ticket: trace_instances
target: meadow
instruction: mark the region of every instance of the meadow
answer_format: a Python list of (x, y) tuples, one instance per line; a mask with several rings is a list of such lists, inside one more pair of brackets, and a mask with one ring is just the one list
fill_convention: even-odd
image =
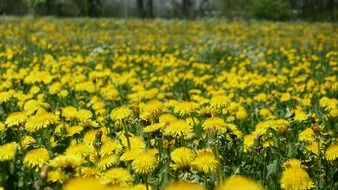
[(0, 17), (0, 190), (30, 189), (97, 190), (119, 189), (142, 190), (172, 189), (265, 190), (331, 190), (338, 189), (338, 81), (338, 28), (337, 24), (292, 22), (288, 23), (255, 21), (249, 22), (230, 22), (219, 20), (190, 21), (184, 20), (151, 20), (23, 18)]

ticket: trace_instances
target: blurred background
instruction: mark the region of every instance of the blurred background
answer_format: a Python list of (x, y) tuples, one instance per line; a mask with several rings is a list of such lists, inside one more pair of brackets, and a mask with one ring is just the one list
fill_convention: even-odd
[(279, 21), (296, 20), (321, 21), (338, 21), (338, 0), (0, 0), (0, 15), (20, 15), (46, 16), (69, 17), (96, 17), (151, 18), (176, 18), (193, 19), (213, 17), (221, 17), (233, 20), (248, 19), (262, 19)]

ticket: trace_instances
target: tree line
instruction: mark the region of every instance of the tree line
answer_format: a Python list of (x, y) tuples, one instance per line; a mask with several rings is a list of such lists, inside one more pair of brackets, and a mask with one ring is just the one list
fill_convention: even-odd
[(155, 18), (159, 17), (164, 18), (186, 18), (193, 19), (207, 17), (225, 17), (231, 19), (248, 19), (285, 20), (292, 20), (296, 19), (320, 21), (320, 20), (331, 21), (338, 21), (338, 0), (0, 0), (0, 15), (24, 15), (47, 16), (70, 17), (128, 17)]

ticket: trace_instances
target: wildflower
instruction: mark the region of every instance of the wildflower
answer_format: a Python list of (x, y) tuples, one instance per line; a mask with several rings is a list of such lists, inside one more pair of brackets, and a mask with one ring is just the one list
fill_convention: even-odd
[(154, 124), (147, 126), (143, 129), (143, 132), (146, 133), (156, 132), (164, 128), (165, 124), (163, 123), (158, 123)]
[(174, 106), (174, 113), (181, 115), (181, 116), (190, 115), (195, 112), (196, 112), (197, 108), (198, 108), (198, 104), (194, 102), (187, 102), (181, 101), (183, 102), (175, 102), (173, 106)]
[(99, 162), (97, 164), (97, 168), (102, 171), (104, 171), (108, 169), (110, 167), (114, 165), (118, 162), (118, 157), (115, 155), (108, 155), (110, 156), (106, 156), (102, 158), (100, 158)]
[(307, 173), (304, 168), (297, 166), (292, 166), (288, 168), (287, 168), (282, 172), (282, 176), (280, 181), (281, 185), (281, 188), (287, 190), (305, 190), (310, 189), (314, 187), (314, 183), (313, 182)]
[(84, 177), (89, 178), (87, 177), (92, 177), (99, 178), (101, 175), (100, 171), (96, 168), (86, 167), (81, 167), (81, 173), (83, 176)]
[(314, 140), (315, 136), (315, 134), (312, 128), (308, 127), (310, 128), (307, 128), (300, 133), (299, 132), (299, 137), (298, 137), (300, 141), (310, 142)]
[(48, 163), (49, 159), (50, 159), (48, 151), (44, 148), (37, 148), (39, 149), (35, 149), (31, 150), (25, 154), (23, 162), (26, 166), (33, 168), (37, 167), (38, 168), (42, 168), (43, 165), (47, 163)]
[(14, 158), (16, 150), (18, 146), (16, 142), (12, 142), (10, 143), (5, 143), (7, 144), (0, 145), (0, 161), (4, 161), (11, 160)]
[(226, 125), (223, 119), (222, 119), (218, 117), (210, 117), (212, 118), (207, 118), (202, 125), (203, 128), (207, 131), (212, 133), (215, 132), (225, 133), (227, 130)]
[(110, 118), (114, 121), (118, 121), (130, 118), (133, 114), (133, 111), (127, 107), (126, 106), (122, 106), (122, 107), (115, 108), (111, 111), (110, 116)]
[(27, 120), (27, 116), (25, 112), (14, 112), (10, 114), (8, 114), (10, 115), (6, 118), (5, 123), (8, 127), (16, 126), (23, 123)]
[(145, 153), (139, 155), (133, 160), (132, 164), (132, 168), (136, 173), (143, 174), (148, 174), (154, 171), (157, 166), (157, 158), (153, 155), (149, 153), (145, 152)]
[(171, 183), (167, 185), (164, 189), (165, 190), (204, 190), (207, 189), (202, 186), (198, 184), (185, 181), (176, 181), (178, 182)]
[(72, 106), (68, 106), (63, 108), (62, 109), (62, 116), (67, 120), (69, 120), (77, 118), (78, 113), (76, 108)]
[(118, 154), (123, 150), (123, 146), (121, 144), (118, 140), (109, 140), (111, 139), (104, 141), (100, 149), (100, 154), (103, 156), (105, 156), (113, 154)]
[(0, 132), (4, 132), (6, 129), (5, 123), (4, 125), (1, 121), (0, 123)]
[(211, 108), (215, 108), (220, 109), (225, 107), (229, 105), (229, 101), (228, 97), (221, 95), (217, 96), (216, 96), (212, 98), (211, 97), (210, 104)]
[(30, 145), (35, 143), (36, 141), (33, 137), (29, 136), (24, 136), (26, 137), (23, 137), (20, 143), (20, 144), (23, 149), (27, 149)]
[(57, 170), (48, 171), (47, 176), (47, 181), (50, 182), (55, 183), (57, 182), (64, 183), (67, 178), (67, 175), (61, 170), (57, 169)]
[(91, 118), (92, 118), (93, 115), (92, 112), (86, 109), (82, 109), (77, 112), (77, 116), (76, 116), (80, 121), (89, 120)]
[(191, 149), (183, 147), (179, 148), (178, 148), (171, 152), (170, 156), (172, 161), (175, 163), (171, 165), (174, 169), (181, 168), (189, 168), (191, 163), (194, 159), (195, 158), (195, 154)]
[(243, 176), (237, 175), (230, 177), (223, 182), (222, 185), (217, 188), (219, 190), (264, 190), (264, 188), (258, 183), (253, 180)]
[(209, 149), (200, 149), (202, 150), (198, 150), (195, 158), (193, 162), (191, 163), (192, 167), (198, 171), (200, 171), (206, 173), (211, 173), (215, 172), (219, 164), (215, 156), (211, 150)]
[(0, 92), (0, 103), (3, 103), (8, 101), (13, 97), (14, 93), (14, 92), (13, 90), (9, 90), (9, 91)]
[(326, 160), (331, 161), (336, 160), (338, 157), (338, 144), (334, 144), (332, 145), (326, 150), (325, 155)]
[(303, 167), (301, 161), (297, 159), (290, 159), (286, 160), (283, 164), (283, 168), (285, 169), (293, 167)]
[(126, 186), (132, 183), (133, 179), (129, 172), (126, 169), (118, 167), (116, 168), (114, 168), (110, 169), (103, 174), (102, 179), (105, 184), (109, 184), (116, 185)]
[(100, 190), (109, 190), (109, 187), (105, 186), (104, 184), (100, 183), (100, 181), (94, 178), (74, 178), (69, 181), (63, 186), (63, 190)]
[(26, 130), (30, 132), (35, 132), (39, 130), (39, 129), (46, 128), (50, 125), (55, 123), (58, 121), (58, 117), (52, 113), (46, 112), (44, 113), (38, 114), (29, 118), (26, 123), (25, 126)]
[(178, 120), (178, 121), (172, 123), (167, 126), (164, 130), (164, 135), (168, 136), (177, 137), (175, 138), (182, 137), (187, 137), (190, 133), (194, 132), (192, 130), (192, 126), (191, 126), (186, 122), (182, 120)]
[(81, 155), (75, 154), (62, 154), (57, 156), (51, 160), (50, 165), (54, 167), (61, 167), (66, 168), (68, 167), (75, 168), (81, 165), (84, 161)]
[(164, 110), (165, 107), (164, 107), (163, 103), (157, 100), (153, 100), (151, 101), (150, 101), (145, 104), (140, 104), (140, 109), (141, 113), (140, 114), (140, 118), (144, 120), (152, 120), (158, 117), (160, 113)]

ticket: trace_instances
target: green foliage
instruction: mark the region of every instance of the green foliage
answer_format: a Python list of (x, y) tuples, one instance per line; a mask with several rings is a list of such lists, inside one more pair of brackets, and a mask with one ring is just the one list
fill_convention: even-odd
[(290, 5), (288, 1), (284, 0), (254, 0), (256, 1), (252, 1), (251, 10), (254, 16), (260, 19), (277, 20), (287, 20), (291, 18), (292, 17), (292, 13)]

